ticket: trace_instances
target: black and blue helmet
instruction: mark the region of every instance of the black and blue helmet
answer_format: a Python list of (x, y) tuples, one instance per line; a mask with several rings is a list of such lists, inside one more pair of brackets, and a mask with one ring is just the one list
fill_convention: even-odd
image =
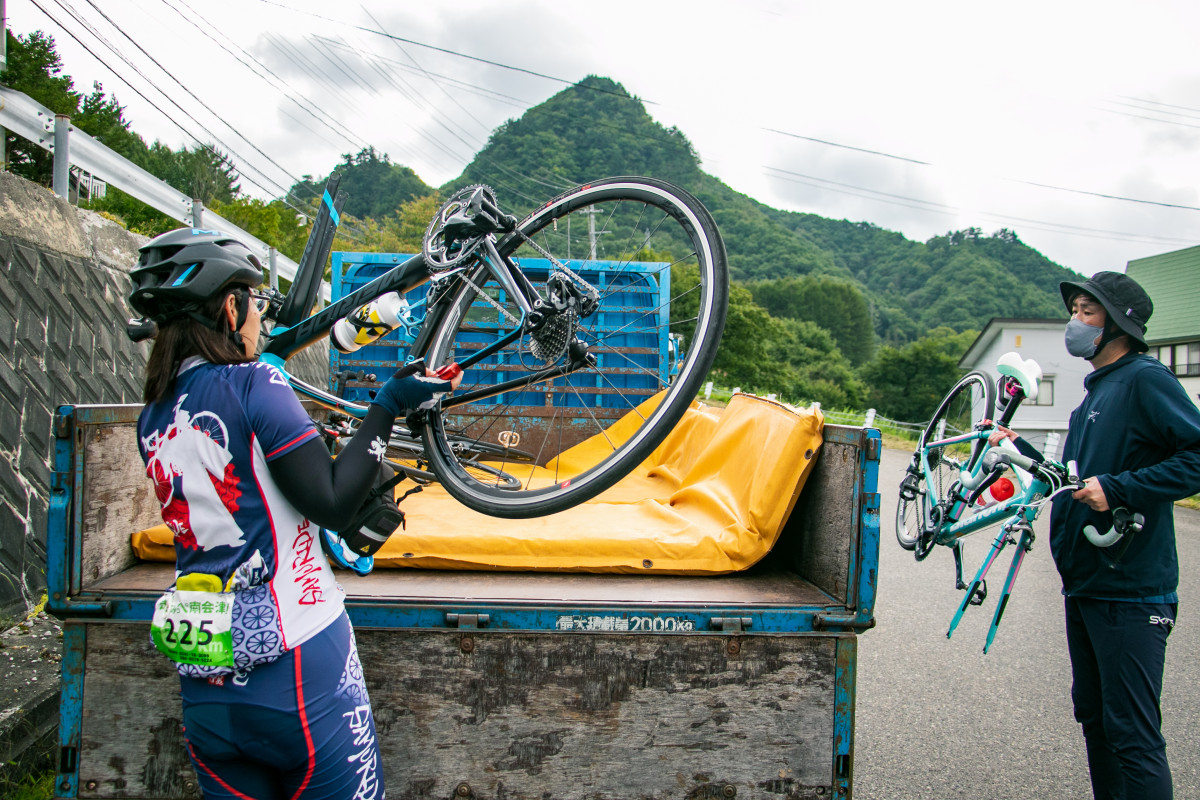
[(216, 231), (182, 228), (158, 236), (139, 249), (140, 256), (137, 268), (131, 272), (132, 290), (128, 300), (135, 311), (160, 323), (187, 312), (196, 310), (209, 299), (231, 286), (257, 287), (263, 281), (263, 268), (259, 259), (244, 243), (229, 235)]

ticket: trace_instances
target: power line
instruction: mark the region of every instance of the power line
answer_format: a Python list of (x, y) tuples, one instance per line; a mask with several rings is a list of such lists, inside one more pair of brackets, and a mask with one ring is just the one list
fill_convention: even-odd
[[(460, 52), (387, 33), (383, 31), (356, 25), (309, 11), (288, 6), (275, 0), (258, 0), (263, 4), (275, 6), (299, 14), (303, 14), (327, 22), (331, 22), (375, 35), (495, 67), (544, 79), (570, 86), (576, 86), (583, 89), (600, 93), (624, 97), (625, 93), (594, 86), (584, 86), (574, 81)], [(642, 102), (651, 105), (658, 105), (653, 101), (642, 99)]]
[(1016, 183), (1065, 192), (1121, 201), (1167, 208), (1171, 208), (1195, 211), (1200, 211), (1200, 207), (1134, 198), (1044, 184), (1036, 182), (1013, 179), (1009, 179)]
[[(450, 127), (448, 118), (415, 87), (406, 82), (401, 86), (393, 82), (391, 74), (385, 73), (375, 60), (367, 62), (392, 86), (416, 105), (429, 111), (432, 120), (468, 148), (476, 151), (476, 158), (480, 158), (494, 167), (511, 175), (516, 178), (544, 186), (551, 185), (496, 162), (481, 154), (478, 142), (469, 142), (463, 135), (469, 135), (463, 127), (456, 124), (461, 134)], [(422, 135), (454, 158), (459, 158), (446, 147), (439, 138), (418, 131)], [(528, 201), (535, 203), (540, 202), (540, 198), (531, 196), (514, 187), (509, 187), (512, 191)], [(387, 62), (391, 61), (372, 53), (373, 58)], [(346, 47), (357, 53), (344, 42), (338, 42), (340, 46)], [(561, 189), (566, 187), (559, 185), (550, 188)], [(354, 68), (347, 64), (349, 68)]]
[[(60, 8), (128, 65), (153, 88), (162, 95), (223, 148), (232, 155), (236, 152), (163, 91), (125, 56), (102, 36), (71, 7), (62, 0), (54, 0)], [(85, 49), (91, 55), (117, 77), (185, 133), (220, 160), (227, 161), (229, 157), (216, 152), (210, 145), (202, 142), (172, 119), (165, 111), (134, 86), (115, 69), (101, 58), (35, 0), (30, 0), (33, 4)], [(243, 171), (242, 177), (270, 194), (270, 190)], [(247, 162), (249, 166), (270, 182), (275, 183), (271, 178)]]
[(772, 128), (763, 128), (763, 130), (789, 137), (808, 141), (828, 146), (850, 150), (925, 166), (932, 166), (927, 162), (893, 154), (815, 138)]
[[(1128, 96), (1119, 96), (1124, 100), (1143, 105), (1151, 105), (1166, 109), (1177, 109), (1178, 111), (1165, 111), (1161, 113), (1167, 113), (1196, 118), (1200, 118), (1200, 109), (1181, 105), (1167, 103), (1143, 98), (1139, 98)], [(1179, 111), (1189, 112), (1185, 114), (1178, 114)]]
[[(779, 168), (767, 167), (768, 175), (774, 178), (889, 204), (946, 216), (957, 216), (962, 210), (957, 207), (823, 179)], [(984, 217), (1005, 222), (1020, 222), (1036, 230), (1108, 240), (1149, 242), (1171, 244), (1194, 244), (1194, 240), (1124, 232), (1117, 232), (1000, 214), (988, 211), (979, 211)]]
[(235, 43), (242, 52), (257, 64), (260, 69), (275, 78), (283, 87), (274, 86), (257, 70), (214, 38), (208, 30), (219, 30), (197, 12), (191, 10), (208, 28), (198, 25), (166, 0), (160, 1), (216, 44), (236, 60), (269, 85), (281, 92), (283, 96), (303, 111), (354, 147), (365, 146), (365, 142), (360, 137), (358, 143), (351, 139), (346, 128), (334, 126), (300, 103), (289, 89), (287, 82)]
[[(157, 67), (206, 110), (227, 127), (287, 177), (294, 186), (299, 180), (257, 145), (249, 139), (210, 106), (202, 100), (131, 37), (106, 14), (99, 8), (93, 0), (87, 0), (88, 4), (127, 39)], [(286, 189), (285, 195), (290, 194)]]

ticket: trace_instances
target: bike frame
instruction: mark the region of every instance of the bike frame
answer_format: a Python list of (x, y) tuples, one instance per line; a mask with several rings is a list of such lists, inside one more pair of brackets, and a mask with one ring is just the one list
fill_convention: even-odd
[[(294, 388), (307, 398), (325, 407), (358, 418), (365, 417), (367, 406), (345, 400), (301, 381), (288, 373), (285, 365), (289, 357), (322, 339), (336, 322), (377, 297), (393, 291), (403, 295), (429, 281), (447, 286), (458, 275), (482, 262), (521, 310), (521, 319), (510, 332), (460, 362), (460, 367), (464, 370), (504, 348), (522, 335), (527, 317), (538, 295), (537, 291), (516, 265), (498, 253), (495, 236), (488, 233), (482, 245), (483, 254), (466, 265), (432, 276), (423, 256), (415, 256), (293, 326), (273, 329), (266, 340), (261, 359), (281, 370)], [(453, 408), (572, 373), (579, 365), (568, 364), (544, 369), (525, 376), (482, 388), (445, 397), (442, 401), (443, 408)], [(431, 322), (433, 308), (443, 295), (431, 290), (438, 298), (427, 306), (426, 316), (410, 349), (411, 353), (425, 353), (434, 331)]]
[[(947, 639), (952, 636), (969, 605), (973, 604), (991, 566), (1008, 544), (1016, 544), (1017, 548), (1010, 563), (1000, 600), (990, 624), (984, 648), (985, 655), (993, 641), (1025, 556), (1031, 550), (1035, 537), (1032, 526), (1045, 500), (1061, 487), (1055, 487), (1033, 472), (1026, 481), (1015, 468), (1013, 474), (1021, 488), (1014, 496), (991, 507), (963, 517), (967, 502), (962, 489), (955, 491), (956, 497), (945, 513), (950, 524), (941, 524), (934, 540), (935, 544), (953, 547), (956, 565), (956, 584), (967, 591), (953, 618), (947, 632)], [(962, 579), (962, 556), (961, 539), (995, 524), (1005, 520), (970, 584), (964, 585)], [(951, 445), (985, 440), (996, 430), (990, 427), (958, 436), (923, 444), (919, 451), (920, 466), (927, 486), (934, 486), (929, 459), (930, 453)], [(931, 498), (928, 492), (920, 496), (925, 519), (929, 519), (942, 498)], [(983, 454), (990, 448), (985, 447), (974, 461), (970, 471), (972, 476), (977, 476), (981, 467)], [(1065, 468), (1055, 462), (1047, 462), (1050, 468), (1065, 472)]]

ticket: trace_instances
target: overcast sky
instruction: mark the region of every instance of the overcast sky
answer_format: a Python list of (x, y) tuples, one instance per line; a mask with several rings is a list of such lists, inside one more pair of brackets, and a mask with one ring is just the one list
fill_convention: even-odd
[(917, 240), (973, 225), (990, 233), (1005, 226), (1054, 261), (1086, 274), (1200, 243), (1200, 62), (1194, 57), (1200, 2), (1010, 1), (1005, 3), (909, 2), (706, 1), (506, 2), (333, 2), (310, 0), (6, 0), (13, 32), (49, 31), (80, 91), (97, 80), (121, 102), (137, 133), (176, 147), (211, 141), (235, 157), (246, 192), (274, 197), (300, 175), (326, 175), (345, 154), (370, 144), (436, 186), (460, 174), (493, 128), (591, 73), (612, 78), (645, 102), (651, 117), (689, 137), (709, 174), (770, 206), (877, 224)]

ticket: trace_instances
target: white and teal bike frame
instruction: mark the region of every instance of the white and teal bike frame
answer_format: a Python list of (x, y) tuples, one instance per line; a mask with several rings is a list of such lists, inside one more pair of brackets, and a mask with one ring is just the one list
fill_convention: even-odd
[[(1037, 364), (1011, 353), (1001, 357), (998, 367), (1001, 414), (993, 421), (995, 389), (992, 379), (983, 373), (969, 373), (947, 394), (923, 434), (902, 482), (896, 521), (897, 537), (902, 547), (913, 551), (917, 560), (925, 559), (937, 544), (953, 548), (957, 588), (966, 592), (949, 626), (947, 637), (951, 637), (969, 606), (982, 604), (987, 597), (987, 574), (1008, 544), (1016, 546), (986, 638), (985, 654), (993, 642), (1026, 554), (1031, 551), (1035, 537), (1033, 524), (1043, 507), (1059, 494), (1083, 487), (1074, 462), (1064, 464), (1045, 458), (1028, 447), (1023, 454), (1006, 439), (994, 447), (988, 441), (998, 426), (1008, 426), (1024, 398), (1036, 397), (1041, 371)], [(1094, 546), (1106, 549), (1109, 566), (1117, 566), (1143, 521), (1142, 515), (1115, 508), (1113, 528), (1103, 535), (1088, 525), (1082, 533)], [(963, 581), (963, 538), (999, 524), (1000, 528), (970, 583)], [(984, 492), (1006, 473), (1014, 485), (1013, 495), (982, 508), (976, 505)]]

